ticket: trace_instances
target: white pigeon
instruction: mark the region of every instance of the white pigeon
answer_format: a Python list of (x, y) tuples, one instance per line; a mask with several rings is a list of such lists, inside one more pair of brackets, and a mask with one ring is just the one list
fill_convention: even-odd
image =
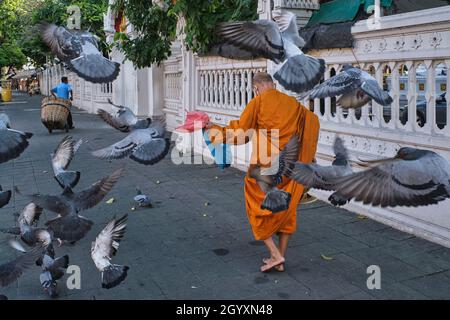
[(38, 25), (43, 40), (46, 44), (57, 57), (61, 61), (67, 64), (70, 70), (74, 71), (77, 75), (86, 80), (95, 83), (104, 83), (111, 82), (117, 78), (120, 70), (120, 64), (112, 61), (104, 57), (102, 53), (99, 51), (96, 37), (91, 33), (87, 31), (68, 30), (63, 27), (43, 22)]
[(112, 264), (111, 262), (112, 258), (116, 253), (119, 247), (119, 244), (125, 233), (126, 228), (127, 214), (118, 219), (113, 218), (99, 234), (94, 242), (92, 242), (91, 251), (91, 256), (94, 263), (97, 268), (101, 273), (102, 287), (109, 289), (118, 285), (126, 278), (129, 267), (128, 266)]
[(343, 108), (359, 108), (367, 104), (372, 99), (376, 101), (379, 105), (387, 106), (391, 104), (393, 100), (388, 93), (381, 88), (375, 78), (365, 71), (346, 64), (340, 73), (317, 85), (310, 93), (310, 99), (340, 96), (337, 102), (337, 104)]
[(103, 159), (121, 159), (127, 157), (139, 163), (146, 165), (151, 165), (155, 164), (164, 158), (168, 154), (170, 145), (169, 139), (165, 138), (165, 128), (161, 122), (153, 122), (147, 129), (138, 129), (134, 130), (126, 137), (120, 141), (108, 147), (92, 152), (93, 156)]
[[(296, 17), (293, 13), (284, 10), (281, 14), (274, 17), (275, 22), (267, 20), (262, 20), (242, 22), (228, 22), (219, 24), (217, 31), (218, 36), (225, 40), (226, 42), (239, 48), (250, 52), (254, 56), (260, 56), (271, 60), (280, 65), (278, 71), (274, 74), (274, 78), (286, 89), (298, 93), (307, 91), (314, 87), (321, 79), (325, 70), (325, 61), (305, 54), (299, 49), (304, 46), (305, 42), (299, 35)], [(230, 46), (221, 48), (222, 51), (231, 50), (235, 52)], [(228, 54), (224, 52), (225, 56)]]

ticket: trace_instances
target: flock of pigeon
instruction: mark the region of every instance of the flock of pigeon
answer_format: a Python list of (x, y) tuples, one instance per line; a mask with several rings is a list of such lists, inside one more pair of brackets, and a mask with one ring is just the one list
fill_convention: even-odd
[[(80, 179), (80, 172), (68, 169), (79, 148), (88, 140), (81, 139), (75, 142), (71, 136), (66, 136), (60, 142), (55, 150), (50, 156), (54, 179), (63, 191), (55, 195), (33, 194), (24, 194), (15, 186), (15, 192), (30, 201), (17, 216), (17, 226), (1, 228), (0, 232), (12, 235), (19, 238), (21, 242), (11, 238), (10, 245), (22, 253), (14, 260), (0, 265), (0, 286), (6, 286), (17, 280), (22, 274), (34, 264), (41, 266), (40, 282), (44, 290), (53, 298), (57, 297), (57, 281), (65, 274), (64, 270), (69, 266), (69, 256), (56, 257), (54, 242), (59, 247), (66, 243), (73, 245), (85, 237), (93, 226), (94, 222), (79, 213), (92, 208), (101, 202), (117, 182), (124, 172), (123, 167), (96, 182), (88, 188), (80, 191), (73, 191)], [(99, 116), (114, 128), (129, 133), (124, 139), (109, 147), (93, 152), (94, 156), (106, 159), (116, 159), (128, 157), (144, 165), (156, 164), (168, 154), (170, 142), (164, 137), (165, 133), (164, 124), (150, 119), (140, 120), (126, 107), (117, 106), (118, 112), (112, 115), (103, 110), (99, 110)], [(111, 260), (116, 253), (126, 230), (127, 214), (119, 218), (114, 217), (97, 236), (91, 247), (91, 257), (101, 276), (102, 287), (107, 289), (115, 287), (127, 277), (129, 266), (113, 264)], [(0, 164), (16, 158), (27, 148), (32, 134), (11, 129), (9, 119), (6, 114), (0, 114)], [(139, 207), (153, 207), (150, 198), (138, 189), (135, 199)], [(0, 192), (0, 207), (7, 205), (11, 197), (11, 190)], [(54, 213), (55, 217), (39, 225), (43, 210)], [(22, 244), (29, 246), (29, 250), (25, 249)]]
[[(261, 207), (274, 213), (286, 210), (290, 202), (290, 194), (278, 189), (284, 175), (307, 187), (333, 191), (328, 201), (335, 205), (344, 205), (352, 199), (376, 206), (423, 206), (437, 203), (450, 197), (450, 164), (435, 152), (411, 148), (401, 148), (393, 158), (364, 162), (365, 170), (354, 172), (350, 164), (349, 156), (342, 140), (338, 136), (334, 144), (335, 159), (330, 167), (297, 162), (299, 150), (298, 136), (294, 136), (280, 153), (275, 171), (257, 167), (250, 172), (266, 195)], [(79, 214), (99, 204), (117, 182), (125, 169), (120, 168), (83, 191), (73, 191), (80, 179), (80, 172), (67, 170), (71, 161), (85, 140), (75, 141), (69, 135), (60, 142), (51, 158), (55, 179), (63, 191), (59, 195), (23, 194), (16, 187), (15, 192), (30, 201), (17, 217), (17, 226), (0, 230), (18, 237), (31, 249), (26, 250), (18, 240), (10, 240), (11, 246), (23, 253), (16, 259), (0, 266), (0, 286), (6, 286), (17, 280), (25, 270), (35, 264), (42, 268), (40, 279), (42, 287), (53, 297), (57, 297), (57, 280), (61, 278), (69, 264), (69, 256), (56, 257), (53, 242), (57, 242), (59, 246), (67, 242), (73, 244), (86, 237), (94, 222)], [(325, 61), (305, 54), (301, 51), (305, 41), (299, 36), (295, 15), (285, 11), (270, 21), (230, 22), (219, 24), (217, 32), (224, 42), (216, 49), (217, 54), (229, 58), (239, 59), (263, 57), (274, 61), (279, 67), (274, 77), (285, 89), (300, 93), (308, 92), (310, 99), (339, 96), (338, 103), (342, 108), (360, 108), (373, 99), (379, 104), (386, 106), (392, 104), (392, 99), (369, 73), (346, 64), (339, 74), (321, 83), (325, 67)], [(128, 157), (141, 164), (152, 165), (163, 159), (169, 152), (170, 142), (165, 136), (165, 124), (151, 119), (138, 119), (129, 108), (113, 104), (117, 111), (111, 114), (103, 110), (98, 110), (98, 115), (110, 126), (126, 134), (122, 140), (92, 153), (96, 157), (110, 160)], [(39, 27), (42, 32), (43, 39), (60, 61), (81, 77), (94, 83), (109, 82), (115, 79), (119, 72), (119, 64), (106, 59), (98, 49), (97, 39), (87, 31), (70, 31), (52, 24), (42, 23)], [(127, 277), (128, 267), (110, 263), (126, 230), (127, 214), (121, 217), (110, 220), (92, 243), (91, 257), (101, 276), (102, 287), (111, 288), (121, 283)], [(8, 117), (0, 113), (0, 163), (15, 159), (26, 149), (33, 134), (12, 129)], [(137, 189), (136, 200), (140, 206), (151, 207), (151, 200)], [(11, 190), (3, 191), (0, 186), (0, 207), (7, 205), (11, 197)], [(57, 215), (39, 227), (39, 221), (44, 209)]]

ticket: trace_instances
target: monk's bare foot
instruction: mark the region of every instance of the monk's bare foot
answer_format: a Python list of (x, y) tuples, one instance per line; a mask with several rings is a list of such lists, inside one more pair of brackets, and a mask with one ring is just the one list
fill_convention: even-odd
[[(280, 264), (280, 265), (274, 267), (275, 270), (279, 272), (283, 272), (285, 271), (284, 264)], [(264, 264), (270, 263), (268, 262), (272, 259), (270, 258), (263, 258), (263, 260), (262, 260)]]
[(264, 265), (260, 268), (261, 272), (267, 272), (276, 267), (284, 263), (285, 261), (286, 260), (282, 257), (278, 257), (280, 258), (272, 258)]

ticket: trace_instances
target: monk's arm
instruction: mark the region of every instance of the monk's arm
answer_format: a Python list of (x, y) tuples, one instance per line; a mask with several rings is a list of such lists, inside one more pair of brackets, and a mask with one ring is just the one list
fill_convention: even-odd
[(255, 109), (256, 99), (252, 99), (243, 111), (241, 115), (239, 120), (232, 120), (229, 125), (224, 127), (219, 125), (212, 125), (209, 130), (208, 134), (213, 144), (221, 143), (234, 144), (243, 144), (247, 143), (250, 139), (255, 125)]

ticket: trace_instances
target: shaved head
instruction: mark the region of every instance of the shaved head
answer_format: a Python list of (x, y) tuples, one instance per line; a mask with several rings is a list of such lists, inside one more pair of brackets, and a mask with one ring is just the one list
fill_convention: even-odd
[(272, 84), (274, 83), (272, 77), (268, 73), (264, 72), (259, 72), (255, 74), (253, 78), (253, 84)]

